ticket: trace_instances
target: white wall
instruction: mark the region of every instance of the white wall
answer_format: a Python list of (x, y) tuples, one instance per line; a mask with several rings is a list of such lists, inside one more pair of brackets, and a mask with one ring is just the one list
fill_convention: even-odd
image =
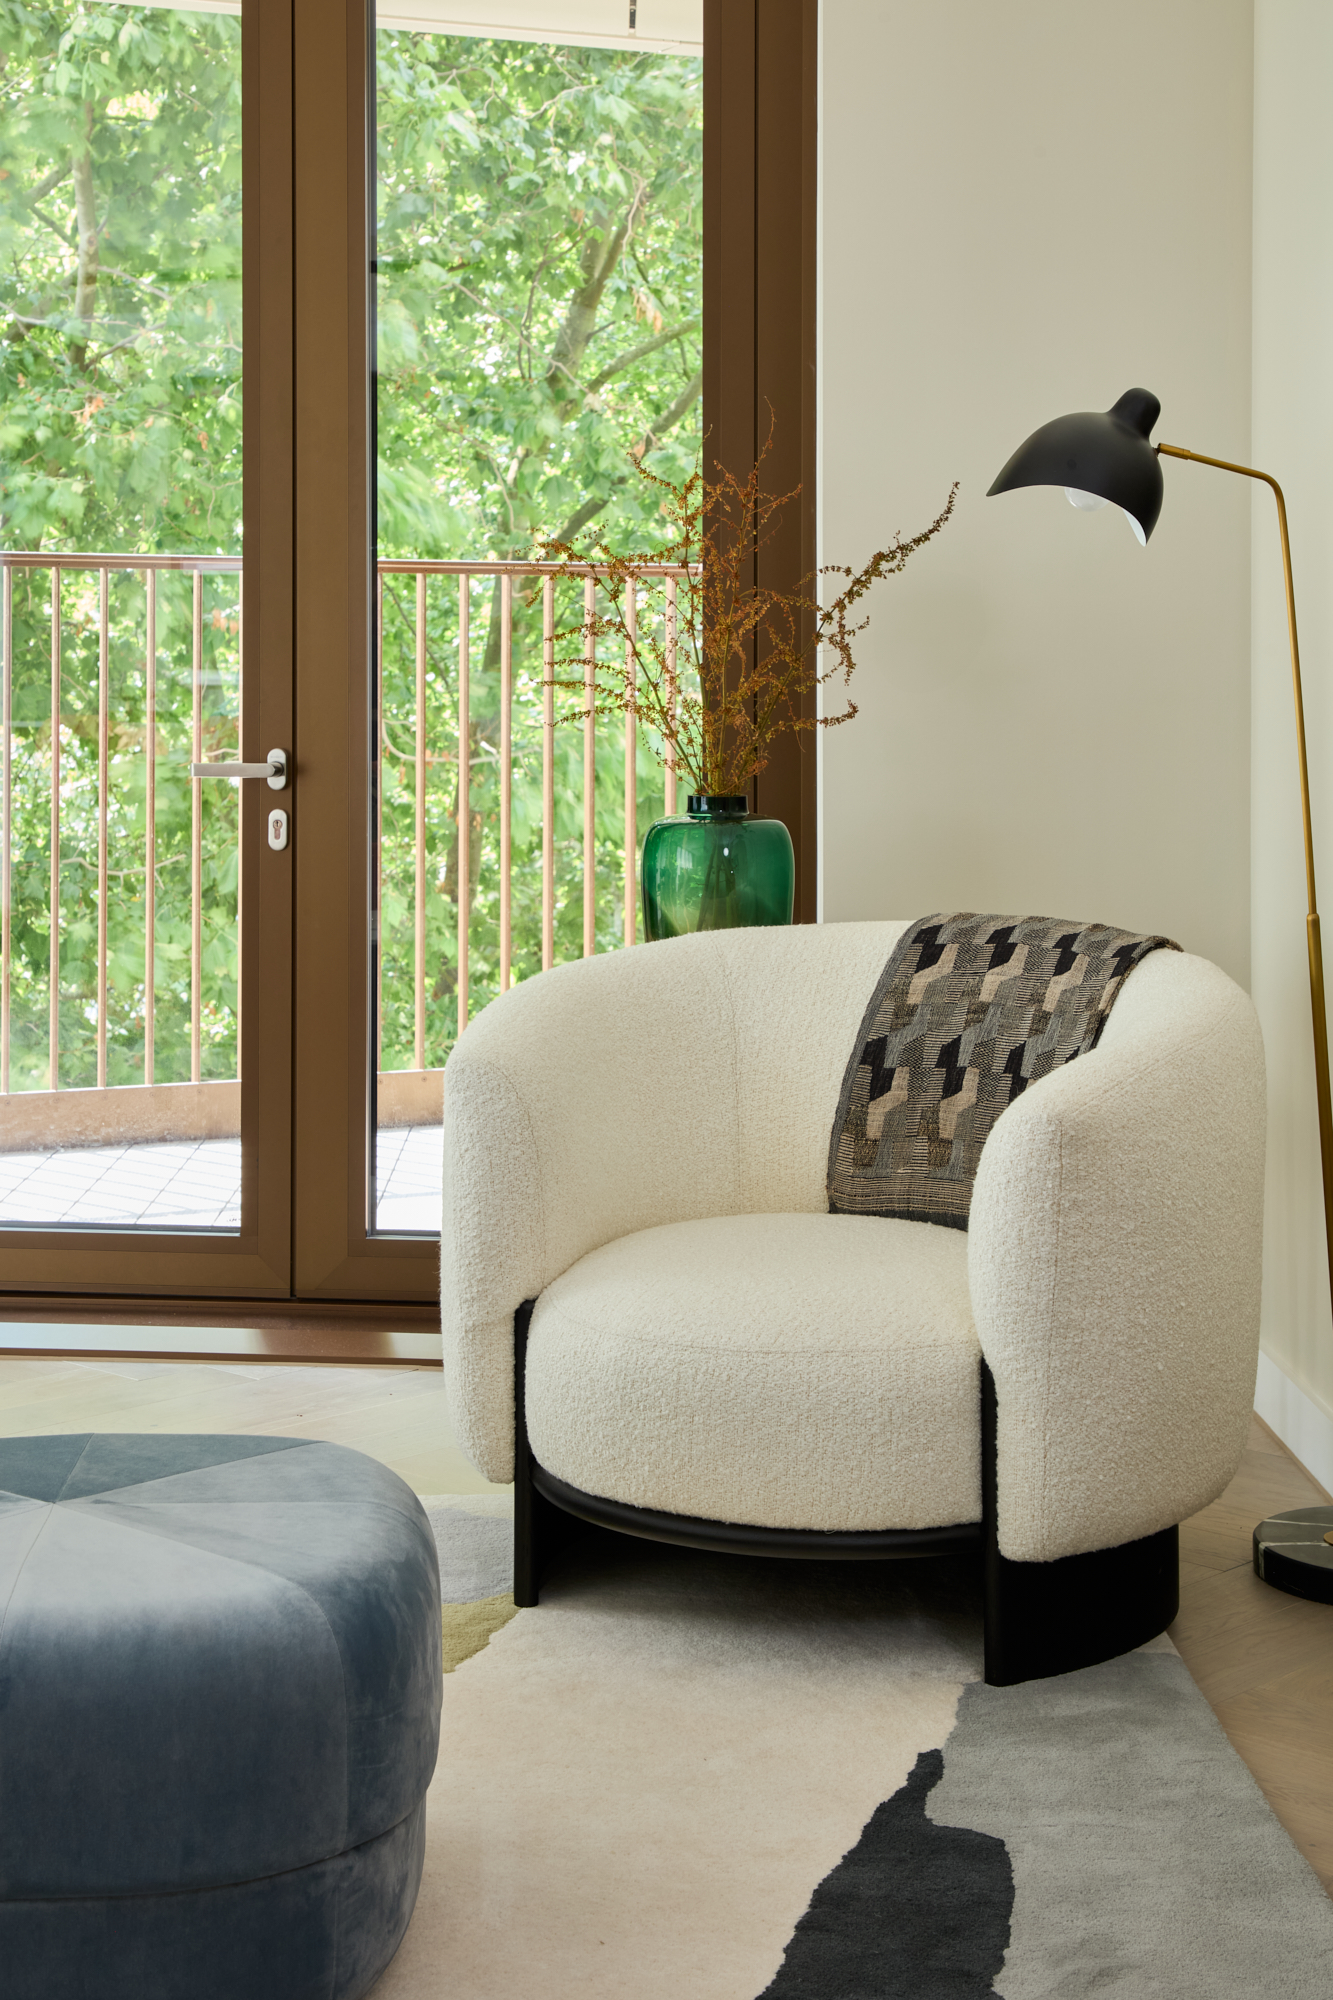
[(948, 907), (1072, 915), (1167, 933), (1249, 981), (1249, 495), (1245, 481), (1170, 463), (1162, 522), (1145, 552), (1117, 514), (1077, 515), (1054, 489), (984, 498), (990, 479), (1031, 429), (1064, 411), (1107, 406), (1130, 385), (1152, 388), (1164, 404), (1157, 437), (1243, 460), (1249, 448), (1252, 38), (1251, 0), (823, 0), (821, 559), (859, 563), (897, 529), (914, 530), (935, 515), (953, 478), (963, 481), (956, 520), (901, 578), (876, 589), (854, 688), (861, 717), (822, 736), (823, 912), (828, 919), (917, 914)]
[[(1256, 462), (1282, 481), (1288, 503), (1305, 687), (1317, 869), (1333, 927), (1333, 575), (1333, 172), (1333, 8), (1326, 0), (1255, 0), (1254, 337), (1253, 449)], [(1316, 1121), (1292, 701), (1278, 544), (1272, 503), (1264, 493), (1256, 497), (1253, 527), (1253, 990), (1263, 1023), (1269, 1068), (1269, 1158), (1266, 1214), (1263, 1346), (1274, 1367), (1261, 1368), (1258, 1408), (1325, 1484), (1333, 1487), (1333, 1341)]]

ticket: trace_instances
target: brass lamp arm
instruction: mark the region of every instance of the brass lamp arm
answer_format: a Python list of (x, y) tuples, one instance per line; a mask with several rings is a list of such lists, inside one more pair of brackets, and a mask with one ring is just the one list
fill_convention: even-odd
[(1154, 447), (1161, 454), (1202, 463), (1268, 484), (1275, 497), (1282, 550), (1293, 682), (1307, 890), (1308, 915), (1317, 919), (1314, 857), (1309, 792), (1307, 755), (1293, 579), (1286, 508), (1283, 492), (1277, 480), (1263, 471), (1163, 443)]
[(1330, 1283), (1333, 1288), (1333, 1100), (1331, 1096), (1320, 922), (1317, 910), (1306, 740), (1290, 545), (1284, 496), (1277, 479), (1257, 469), (1162, 443), (1154, 447), (1159, 454), (1205, 464), (1268, 484), (1275, 497), (1282, 550), (1292, 671), (1308, 908), (1307, 927), (1319, 1131)]

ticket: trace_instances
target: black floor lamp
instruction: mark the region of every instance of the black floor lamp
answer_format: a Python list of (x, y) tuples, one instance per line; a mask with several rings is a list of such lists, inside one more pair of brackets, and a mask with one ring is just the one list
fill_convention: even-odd
[[(1145, 389), (1130, 389), (1108, 411), (1067, 414), (1040, 427), (1016, 451), (988, 490), (992, 495), (1032, 485), (1062, 486), (1074, 507), (1090, 510), (1112, 503), (1125, 513), (1137, 538), (1145, 546), (1157, 522), (1163, 501), (1163, 478), (1158, 455), (1194, 461), (1265, 483), (1275, 495), (1282, 551), (1293, 684), (1308, 911), (1307, 932), (1318, 1116), (1330, 1285), (1333, 1290), (1333, 1127), (1321, 941), (1317, 908), (1303, 704), (1292, 571), (1285, 502), (1279, 483), (1265, 472), (1166, 444), (1153, 445), (1149, 437), (1161, 411), (1158, 399)], [(1266, 1520), (1254, 1532), (1254, 1562), (1257, 1575), (1278, 1587), (1305, 1598), (1333, 1603), (1333, 1507), (1298, 1509)]]

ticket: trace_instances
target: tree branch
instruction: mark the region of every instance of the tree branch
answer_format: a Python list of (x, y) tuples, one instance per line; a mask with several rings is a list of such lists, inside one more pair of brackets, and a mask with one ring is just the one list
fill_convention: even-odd
[(138, 287), (167, 302), (172, 302), (173, 294), (168, 290), (154, 285), (146, 279), (117, 267), (100, 266), (100, 274)]
[(683, 419), (700, 395), (702, 387), (702, 370), (699, 370), (653, 426), (649, 428), (633, 451), (633, 456), (639, 461), (658, 445), (669, 431)]
[(607, 503), (614, 492), (626, 483), (626, 475), (619, 475), (611, 481), (607, 491), (583, 503), (570, 517), (553, 540), (567, 545), (591, 522)]
[(24, 198), (29, 207), (33, 207), (65, 179), (70, 171), (70, 162), (66, 160), (50, 170)]
[(70, 247), (77, 248), (76, 239), (40, 207), (34, 199), (28, 205), (32, 213), (66, 244)]
[[(702, 385), (702, 371), (699, 372), (632, 450), (631, 455), (640, 461), (663, 440), (667, 433), (682, 420), (699, 396)], [(611, 481), (606, 492), (583, 503), (568, 520), (554, 540), (566, 545), (589, 524), (607, 503), (613, 493), (627, 482), (628, 474), (622, 474)]]
[(594, 329), (603, 293), (629, 238), (645, 191), (645, 184), (640, 182), (625, 216), (608, 238), (587, 237), (581, 257), (584, 283), (574, 294), (555, 339), (545, 379), (550, 392), (564, 412), (582, 398), (577, 379)]
[(678, 337), (697, 324), (697, 319), (690, 319), (669, 328), (621, 354), (595, 375), (587, 385), (587, 393), (595, 394), (613, 377)]
[(99, 348), (96, 359), (99, 364), (116, 352), (131, 345), (150, 330), (147, 328), (139, 328), (128, 336), (111, 346)]

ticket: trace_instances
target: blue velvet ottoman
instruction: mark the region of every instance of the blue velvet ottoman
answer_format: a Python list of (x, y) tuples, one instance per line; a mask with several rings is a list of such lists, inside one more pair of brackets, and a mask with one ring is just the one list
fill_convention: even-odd
[(417, 1498), (396, 1475), (358, 1452), (289, 1438), (90, 1434), (0, 1440), (0, 1988), (5, 2000), (354, 2000), (368, 1991), (399, 1945), (415, 1902), (424, 1855), (424, 1795), (436, 1761), (441, 1695), (440, 1603), (435, 1542)]

